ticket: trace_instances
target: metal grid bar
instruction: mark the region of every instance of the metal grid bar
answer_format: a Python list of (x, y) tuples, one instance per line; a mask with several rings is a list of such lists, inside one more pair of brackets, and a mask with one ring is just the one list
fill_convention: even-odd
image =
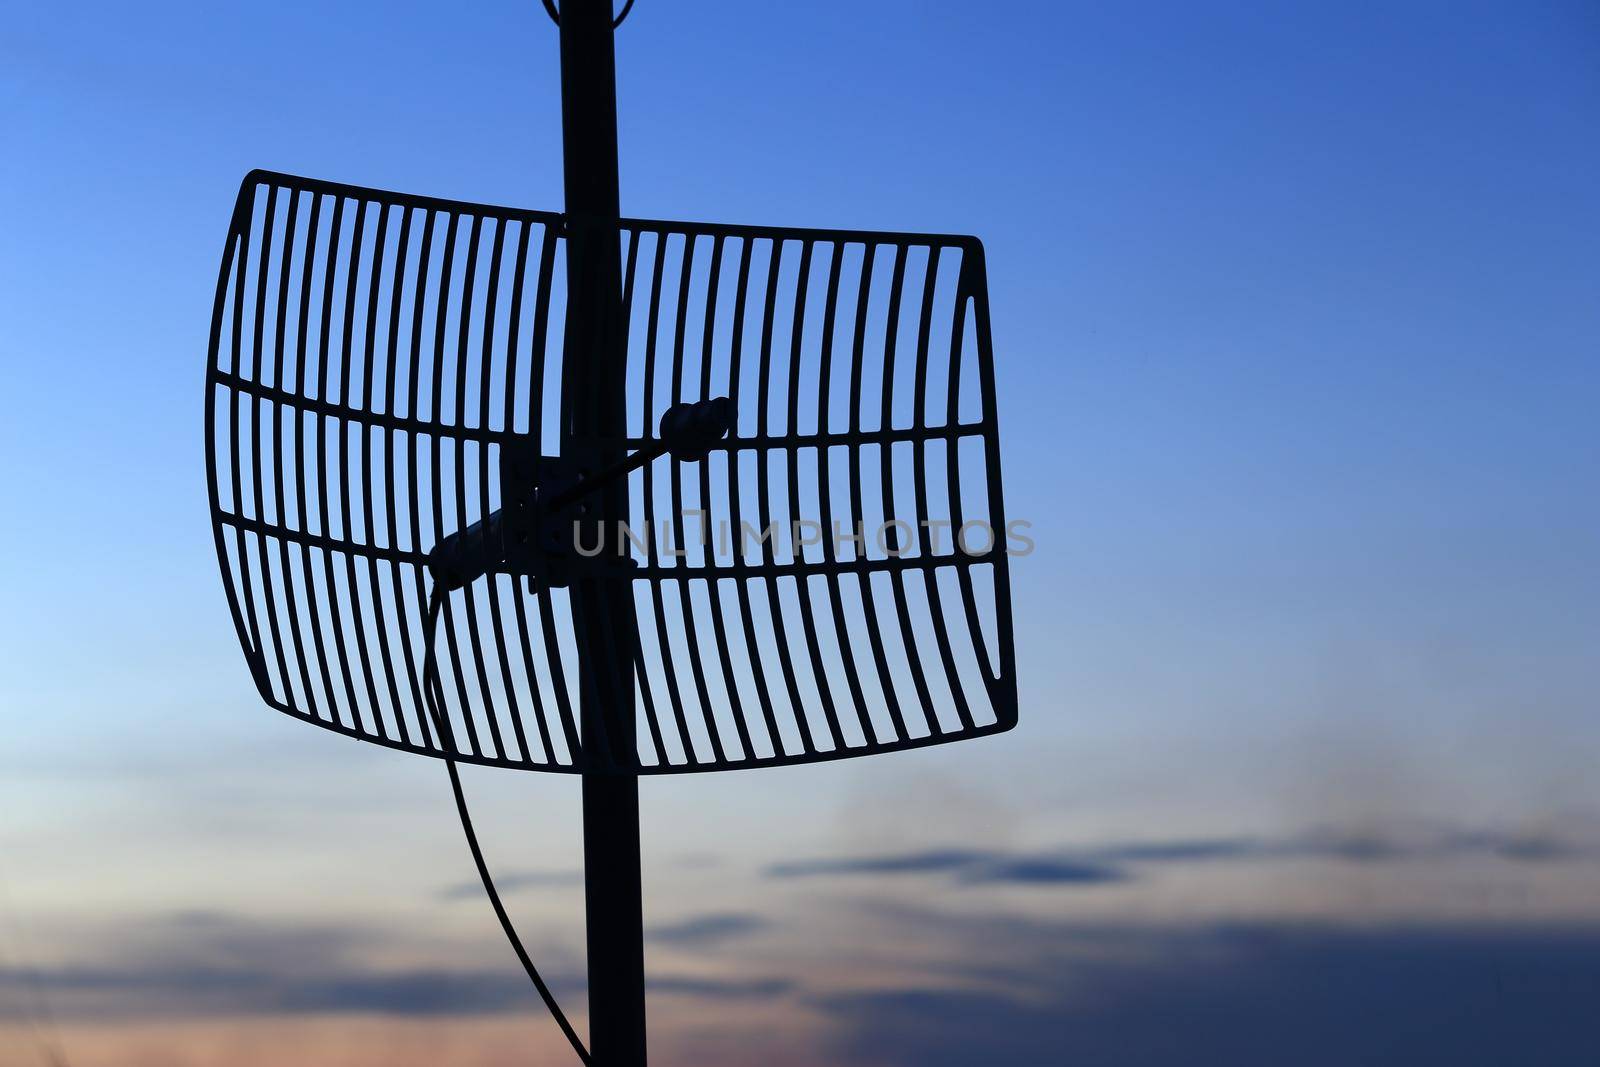
[[(336, 721), (339, 717), (339, 704), (328, 669), (328, 655), (322, 631), (322, 610), (317, 600), (317, 590), (310, 552), (301, 552), (301, 560), (306, 588), (306, 601), (313, 641), (317, 647), (317, 664), (322, 674), (323, 694), (328, 700), (328, 715)], [(333, 594), (333, 561), (325, 555), (323, 562), (334, 631), (339, 637), (338, 651), (350, 714), (359, 730), (361, 721), (355, 720), (355, 695), (350, 680), (338, 615), (338, 602)], [(285, 253), (278, 311), (277, 348), (278, 362), (271, 379), (282, 385), (283, 325), (283, 304), (288, 298), (288, 266), (290, 259)], [(294, 470), (306, 470), (306, 420), (297, 417), (294, 421)], [(319, 530), (328, 530), (328, 484), (324, 478), (317, 478)], [(306, 480), (297, 477), (294, 481), (294, 505), (302, 523), (306, 522)], [(326, 395), (326, 369), (328, 365), (328, 347), (324, 341), (317, 364), (317, 396)], [(294, 392), (306, 392), (306, 359), (302, 348), (294, 370)], [(317, 421), (317, 469), (326, 469), (326, 425)], [(272, 438), (274, 442), (274, 461), (277, 465), (278, 423), (286, 405), (275, 403), (272, 407)], [(291, 593), (290, 615), (297, 618), (293, 606), (293, 583), (288, 575), (288, 545), (280, 541), (283, 552), (284, 586)], [(315, 247), (315, 218), (322, 207), (322, 198), (312, 193), (312, 224), (306, 246)], [(323, 303), (322, 335), (325, 339), (333, 310), (330, 285)], [(334, 211), (334, 225), (331, 230), (330, 250), (336, 247), (343, 206), (340, 202)], [(294, 209), (300, 200), (297, 189), (290, 203), (290, 220), (285, 238), (285, 251), (294, 232)], [(301, 284), (302, 296), (308, 300), (311, 257), (307, 256), (306, 267)], [(277, 514), (283, 516), (283, 478), (277, 478), (275, 484), (280, 492)], [(306, 315), (302, 315), (298, 335), (304, 338), (309, 308)], [(310, 681), (306, 679), (307, 702), (310, 702)], [(329, 270), (333, 273), (333, 251), (330, 251)]]
[[(490, 270), (486, 292), (486, 303), (482, 326), (479, 391), (479, 425), (490, 424), (494, 374), (493, 357), (496, 349), (494, 331), (507, 224), (502, 221), (496, 225), (490, 257)], [(501, 584), (491, 579), (485, 586), (493, 648), (517, 749), (522, 759), (528, 759), (530, 751), (517, 696), (501, 607)], [(487, 503), (491, 499), (490, 447), (479, 444), (478, 484), (480, 501)], [(504, 746), (497, 734), (497, 745)]]
[[(705, 585), (713, 631), (712, 644), (716, 651), (723, 689), (739, 746), (737, 759), (749, 758), (754, 751), (732, 661), (720, 592), (720, 577), (712, 577)], [(717, 303), (724, 260), (725, 237), (713, 236), (705, 319), (701, 332), (700, 374), (697, 399), (703, 401), (712, 399), (711, 383)], [(711, 482), (712, 463), (709, 459), (697, 465), (699, 501), (703, 512), (702, 523), (706, 530), (714, 528), (713, 492)], [(710, 698), (706, 697), (707, 718), (713, 718)]]
[[(477, 426), (455, 426), (447, 422), (413, 418), (386, 412), (352, 408), (261, 383), (228, 370), (218, 370), (210, 377), (214, 383), (238, 392), (243, 398), (288, 404), (311, 413), (350, 420), (377, 429), (423, 434), (444, 433), (464, 441), (492, 444), (517, 443), (529, 435)], [(728, 439), (707, 446), (713, 452), (770, 451), (792, 448), (905, 443), (984, 436), (989, 432), (985, 423), (964, 422), (945, 426), (931, 426), (920, 429), (862, 430), (858, 435), (842, 432), (811, 434), (767, 434)], [(628, 437), (619, 439), (585, 438), (587, 444), (604, 445), (620, 444), (632, 450), (655, 441), (656, 437)]]
[[(382, 745), (494, 765), (579, 772), (591, 765), (660, 773), (804, 762), (915, 747), (1002, 731), (1015, 723), (1012, 639), (990, 339), (981, 246), (972, 238), (623, 220), (615, 231), (627, 248), (620, 316), (630, 344), (627, 438), (577, 438), (567, 417), (575, 384), (549, 320), (565, 299), (556, 267), (571, 227), (603, 224), (256, 172), (247, 177), (234, 213), (216, 296), (206, 410), (214, 535), (231, 611), (261, 696), (277, 709)], [(639, 531), (616, 531), (609, 546), (633, 566), (577, 566), (572, 589), (525, 595), (514, 572), (496, 568), (443, 599), (437, 657), (454, 739), (440, 740), (422, 706), (421, 671), (427, 552), (439, 538), (485, 518), (496, 506), (507, 448), (532, 441), (567, 456), (647, 444), (666, 405), (722, 395), (744, 406), (737, 430), (693, 470), (647, 464), (632, 477)], [(633, 659), (639, 721), (637, 754), (583, 750), (577, 727), (576, 608), (620, 580), (635, 587), (641, 630), (618, 636), (617, 654)], [(994, 543), (973, 555), (929, 539), (932, 520), (959, 531), (969, 514), (989, 523)], [(826, 531), (812, 551), (775, 531), (803, 515)], [(614, 706), (632, 706), (607, 678), (584, 687)], [(829, 537), (834, 527), (867, 534), (846, 552)], [(687, 504), (700, 513), (698, 545), (689, 537)], [(609, 723), (599, 748), (626, 734)]]
[[(734, 580), (746, 660), (750, 666), (752, 679), (761, 710), (769, 749), (774, 753), (782, 751), (781, 736), (763, 662), (757, 643), (747, 580), (736, 575)], [(729, 395), (735, 397), (740, 396), (744, 331), (750, 273), (752, 240), (747, 237), (742, 240), (737, 276), (729, 361)], [(725, 467), (724, 477), (728, 488), (730, 517), (737, 522), (742, 515), (736, 451), (724, 451)], [(709, 386), (703, 386), (702, 396), (709, 392)], [(703, 465), (706, 472), (710, 471), (710, 463)], [(763, 453), (758, 456), (758, 461), (765, 458)], [(743, 719), (742, 709), (736, 709)]]
[[(349, 407), (357, 311), (358, 288), (361, 278), (358, 268), (366, 222), (366, 202), (358, 207), (351, 253), (347, 268), (347, 283), (343, 335), (343, 357), (340, 361), (339, 396)], [(351, 623), (355, 636), (356, 656), (374, 729), (381, 735), (388, 736), (381, 714), (368, 646), (368, 629), (364, 622), (355, 557), (346, 554), (344, 575), (349, 593)], [(337, 421), (340, 462), (340, 528), (348, 533), (353, 528), (350, 451), (351, 445), (350, 420), (342, 415)], [(376, 249), (381, 250), (385, 234), (383, 206), (378, 205), (379, 222), (374, 239)], [(381, 251), (374, 251), (373, 264), (381, 261)], [(362, 363), (370, 367), (370, 350)], [(358, 725), (362, 720), (358, 705), (356, 713)], [(361, 449), (363, 457), (368, 453), (364, 443)]]
[[(912, 572), (942, 568), (968, 568), (997, 561), (1001, 553), (991, 550), (973, 554), (945, 554), (887, 559), (863, 558), (825, 562), (796, 561), (753, 564), (737, 562), (680, 565), (644, 564), (629, 569), (634, 579), (685, 580), (740, 577), (749, 578)], [(364, 556), (421, 567), (426, 565), (428, 553), (329, 536), (252, 518), (219, 508), (213, 515), (219, 524), (288, 543), (339, 553)], [(517, 573), (498, 567), (489, 573), (500, 574)]]
[[(412, 313), (408, 364), (407, 413), (416, 413), (421, 393), (421, 365), (423, 326), (426, 315), (425, 295), (431, 266), (435, 213), (431, 208), (422, 208), (421, 242), (412, 297)], [(420, 478), (417, 473), (419, 454), (417, 446), (419, 434), (409, 433), (406, 440), (407, 462), (408, 543), (414, 546), (422, 543), (420, 496)], [(429, 596), (423, 580), (423, 566), (414, 562), (409, 571), (415, 585), (415, 602), (419, 612), (411, 617), (418, 623), (418, 643), (427, 646), (427, 623), (420, 613), (425, 609)], [(423, 734), (430, 749), (444, 746), (445, 740), (436, 729), (431, 716), (425, 713), (426, 703), (419, 700), (417, 708)], [(426, 648), (415, 660), (425, 662)], [(423, 670), (423, 684), (428, 684)]]
[[(636, 633), (630, 635), (630, 653), (634, 668), (634, 674), (640, 700), (636, 706), (644, 719), (654, 761), (665, 762), (665, 743), (654, 701), (647, 668), (643, 656), (643, 649)], [(622, 319), (626, 324), (632, 321), (641, 241), (638, 234), (629, 234), (627, 258), (623, 273)], [(635, 615), (637, 619), (638, 608), (636, 603)]]
[[(835, 642), (840, 652), (850, 700), (863, 739), (876, 740), (867, 715), (867, 701), (863, 693), (852, 644), (846, 637), (846, 625), (838, 572), (830, 568), (822, 572), (832, 613)], [(820, 385), (818, 389), (818, 428), (829, 425), (829, 400), (832, 392), (833, 350), (844, 244), (835, 242), (830, 264), (820, 351)], [(832, 534), (836, 528), (832, 506), (831, 479), (828, 468), (829, 450), (818, 449), (818, 486), (820, 517), (823, 528), (821, 543), (824, 565), (835, 565), (837, 549)], [(798, 487), (791, 484), (791, 495)]]
[[(406, 604), (404, 573), (398, 561), (391, 558), (389, 570), (390, 585), (394, 599), (399, 645), (402, 650), (411, 709), (416, 719), (420, 744), (429, 744), (431, 725), (421, 690), (421, 663), (413, 651), (415, 646), (411, 631), (412, 612)], [(392, 274), (386, 355), (384, 410), (392, 411), (397, 397), (397, 369), (399, 365), (399, 340), (404, 287), (413, 211), (402, 207), (395, 209), (401, 218), (394, 269)], [(383, 493), (387, 536), (389, 545), (398, 544), (400, 535), (398, 493), (392, 490)], [(395, 487), (395, 431), (389, 427), (371, 427), (383, 433), (384, 486)], [(410, 743), (404, 710), (407, 705), (398, 692), (392, 689), (396, 718), (404, 742)], [(425, 599), (416, 605), (417, 612), (425, 611)]]
[[(959, 682), (936, 578), (932, 571), (924, 571), (923, 576), (937, 648), (951, 694), (963, 728), (971, 730), (973, 722), (966, 695)], [(917, 336), (917, 350), (913, 400), (916, 426), (924, 426), (926, 419), (925, 406), (932, 312), (939, 259), (935, 253), (930, 252), (923, 288), (923, 298)], [(931, 514), (927, 487), (926, 447), (915, 446), (914, 479), (918, 516)], [(924, 553), (930, 551), (930, 525), (918, 522), (920, 546)]]
[[(518, 375), (518, 342), (523, 303), (531, 224), (521, 222), (515, 263), (506, 342), (506, 367), (502, 422), (505, 427), (514, 427), (516, 419), (515, 383)], [(540, 687), (538, 683), (526, 610), (513, 576), (511, 600), (522, 663), (543, 761), (551, 762), (555, 751)], [(548, 291), (548, 267), (546, 263), (546, 250), (553, 254), (553, 243), (548, 227), (541, 227), (541, 291)], [(529, 751), (519, 722), (518, 735), (525, 753)], [(519, 717), (514, 704), (511, 710), (515, 722)], [(482, 422), (487, 424), (487, 412)]]
[[(799, 734), (802, 753), (808, 755), (817, 753), (809, 721), (804, 713), (793, 664), (784, 616), (779, 604), (776, 577), (761, 582), (766, 598), (769, 621), (773, 629), (776, 649), (792, 720)], [(758, 435), (764, 435), (767, 429), (770, 406), (766, 399), (770, 396), (772, 344), (783, 242), (774, 239), (768, 273), (762, 323), (757, 395), (759, 406)], [(757, 489), (760, 529), (764, 532), (770, 528), (772, 499), (768, 455), (763, 453), (757, 456)], [(770, 571), (775, 569), (774, 544), (763, 536), (761, 566)], [(792, 423), (785, 424), (792, 431)]]
[[(869, 625), (865, 627), (874, 666), (877, 672), (878, 690), (883, 697), (895, 737), (907, 736), (906, 722), (892, 679), (880, 626), (874, 624), (879, 617), (869, 574), (858, 573), (857, 589)], [(849, 424), (852, 435), (860, 432), (862, 418), (862, 389), (870, 280), (875, 263), (875, 246), (867, 245), (864, 252), (852, 337), (849, 383)], [(863, 457), (860, 444), (849, 445), (849, 516), (853, 530), (866, 522), (862, 491)], [(827, 425), (826, 419), (821, 419), (819, 428)]]
[[(259, 379), (261, 372), (260, 365), (265, 329), (268, 283), (271, 266), (272, 230), (276, 197), (269, 194), (265, 226), (263, 230), (263, 250), (258, 270), (253, 371)], [(267, 620), (280, 681), (286, 699), (290, 698), (287, 666), (280, 634), (270, 567), (264, 543), (257, 543), (257, 564), (263, 593), (262, 604)], [(262, 444), (260, 409), (258, 405), (251, 413), (252, 457), (256, 459), (252, 472), (252, 492), (257, 514), (262, 514), (264, 509), (263, 470), (259, 460)], [(293, 229), (294, 206), (298, 203), (298, 193), (292, 193), (288, 227), (289, 234)]]
[[(536, 442), (542, 439), (544, 428), (544, 382), (546, 374), (546, 354), (549, 343), (549, 311), (555, 275), (556, 235), (560, 230), (558, 218), (553, 216), (545, 220), (537, 294), (535, 326), (531, 349), (528, 438)], [(568, 756), (566, 762), (575, 768), (581, 749), (576, 711), (566, 677), (565, 663), (559, 649), (555, 611), (548, 596), (535, 597), (540, 629), (539, 633), (547, 674), (554, 696)]]
[[(934, 703), (918, 645), (913, 631), (905, 585), (902, 580), (890, 580), (902, 646), (905, 650), (914, 689), (924, 716), (923, 728), (933, 730), (928, 714)], [(883, 377), (880, 385), (882, 400), (880, 415), (882, 425), (889, 425), (892, 419), (894, 370), (897, 347), (895, 331), (886, 334)], [(886, 525), (898, 519), (894, 498), (893, 479), (892, 446), (882, 446), (880, 476), (882, 488), (882, 506)], [(887, 316), (889, 322), (898, 322), (902, 307), (906, 265), (906, 249), (902, 245), (896, 251)], [(896, 526), (895, 533), (898, 545), (899, 531)]]
[[(641, 379), (644, 392), (641, 402), (642, 410), (650, 410), (655, 379), (658, 328), (667, 243), (664, 235), (659, 235), (655, 247), (651, 276), (645, 351)], [(670, 654), (658, 658), (675, 727), (675, 741), (684, 753), (692, 753), (693, 749), (678, 683)], [(647, 567), (660, 567), (656, 552), (656, 540), (652, 533), (657, 527), (655, 511), (654, 464), (648, 464), (642, 471), (642, 495), (647, 546)], [(659, 582), (649, 582), (648, 587), (653, 620), (658, 636), (666, 631), (665, 607)], [(652, 735), (659, 733), (661, 719), (648, 701), (645, 708), (652, 723)], [(658, 759), (667, 762), (666, 749), (662, 748)], [(665, 649), (659, 641), (654, 648), (659, 653)]]
[[(692, 615), (688, 582), (673, 582), (677, 595), (683, 638), (687, 645), (689, 662), (702, 727), (709, 741), (715, 762), (725, 762), (727, 758), (711, 708), (703, 654)], [(686, 333), (694, 254), (697, 240), (692, 237), (685, 241), (678, 293), (670, 390), (670, 399), (675, 402), (682, 399)], [(673, 528), (678, 551), (686, 551), (688, 517), (683, 505), (682, 464), (673, 462), (668, 464), (673, 510)], [(670, 663), (672, 658), (664, 654), (663, 660)]]

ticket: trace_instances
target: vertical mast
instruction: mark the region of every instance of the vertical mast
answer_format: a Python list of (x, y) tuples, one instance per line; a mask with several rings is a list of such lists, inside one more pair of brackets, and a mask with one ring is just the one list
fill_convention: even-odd
[[(579, 648), (584, 759), (583, 794), (591, 1056), (594, 1067), (644, 1067), (646, 1059), (640, 843), (632, 654), (638, 638), (628, 581), (578, 581), (571, 587)], [(625, 456), (625, 331), (620, 321), (619, 202), (614, 46), (611, 0), (567, 0), (560, 4), (560, 52), (567, 244), (567, 309), (563, 366), (567, 384), (564, 434), (593, 470), (607, 466)], [(627, 478), (596, 494), (597, 516), (610, 531), (628, 512)]]

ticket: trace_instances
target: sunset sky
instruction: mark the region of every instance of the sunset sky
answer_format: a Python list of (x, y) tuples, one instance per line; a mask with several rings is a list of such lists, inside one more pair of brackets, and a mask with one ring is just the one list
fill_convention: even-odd
[[(652, 1062), (663, 1066), (950, 1067), (973, 1064), (1600, 1063), (1600, 705), (1600, 358), (1600, 9), (1589, 3), (753, 3), (640, 0), (618, 37), (622, 205), (633, 216), (978, 234), (988, 257), (1008, 511), (1031, 522), (1039, 550), (1013, 565), (1021, 724), (1001, 737), (862, 761), (642, 783)], [(0, 36), (0, 377), (1, 577), (9, 606), (0, 624), (0, 1066), (488, 1067), (572, 1061), (477, 890), (441, 765), (315, 730), (260, 706), (228, 618), (208, 521), (201, 418), (207, 334), (218, 261), (239, 180), (253, 167), (474, 201), (556, 210), (562, 206), (556, 34), (536, 3), (9, 4)], [(467, 770), (475, 814), (525, 940), (582, 1027), (584, 976), (578, 786), (569, 777)]]

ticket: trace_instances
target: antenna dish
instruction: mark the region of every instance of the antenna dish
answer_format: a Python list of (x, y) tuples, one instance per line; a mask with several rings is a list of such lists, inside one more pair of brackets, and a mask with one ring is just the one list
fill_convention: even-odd
[[(398, 194), (256, 171), (241, 186), (219, 281), (208, 381), (209, 471), (215, 539), (240, 640), (263, 700), (326, 729), (432, 756), (446, 754), (421, 700), (423, 625), (429, 571), (449, 589), (438, 657), (460, 761), (578, 773), (596, 764), (581, 742), (572, 584), (626, 588), (639, 621), (637, 641), (615, 635), (630, 661), (640, 719), (636, 751), (604, 754), (607, 769), (662, 773), (816, 761), (935, 744), (1009, 729), (1017, 711), (983, 250), (971, 237), (621, 221), (628, 437), (606, 442), (569, 429), (573, 375), (563, 359), (560, 276), (569, 243), (559, 215)], [(586, 526), (572, 488), (595, 473), (586, 459), (610, 444), (629, 450), (630, 520), (623, 529)], [(547, 539), (519, 558), (510, 525)], [(542, 590), (529, 598), (516, 590), (519, 576)]]

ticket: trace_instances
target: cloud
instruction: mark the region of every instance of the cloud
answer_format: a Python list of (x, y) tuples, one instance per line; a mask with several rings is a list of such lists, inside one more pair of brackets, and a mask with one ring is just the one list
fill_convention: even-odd
[(1150, 862), (1186, 862), (1254, 858), (1263, 855), (1263, 844), (1258, 840), (1246, 838), (1197, 838), (1159, 841), (1113, 842), (1091, 847), (1088, 852), (1104, 861), (1133, 863)]
[[(97, 944), (99, 958), (91, 965), (0, 971), (0, 1014), (26, 1015), (21, 1006), (45, 1001), (54, 1015), (82, 1018), (153, 1018), (363, 1012), (425, 1016), (468, 1012), (491, 1013), (529, 1006), (535, 1002), (524, 976), (514, 971), (385, 965), (374, 961), (390, 955), (397, 942), (393, 932), (354, 923), (260, 919), (221, 912), (196, 910), (146, 917), (116, 924)], [(556, 974), (551, 981), (580, 989), (582, 980)]]
[(8, 1015), (7, 1004), (20, 1004), (23, 994), (43, 996), (56, 1016), (109, 1018), (362, 1012), (423, 1016), (445, 1014), (479, 1014), (521, 1009), (533, 1005), (533, 993), (523, 976), (506, 971), (382, 970), (346, 969), (309, 975), (287, 975), (263, 969), (195, 969), (150, 967), (136, 968), (67, 968), (32, 971), (0, 969), (0, 989), (17, 995), (0, 1000), (0, 1016)]
[(1121, 869), (1104, 864), (1049, 856), (1023, 856), (1019, 857), (995, 857), (958, 872), (961, 881), (971, 884), (1001, 884), (1047, 886), (1052, 885), (1096, 885), (1124, 881), (1127, 876)]
[[(582, 870), (556, 870), (538, 871), (528, 870), (506, 872), (495, 877), (495, 886), (502, 895), (533, 888), (564, 888), (583, 885), (584, 877)], [(438, 892), (439, 899), (446, 901), (459, 901), (476, 900), (484, 897), (484, 888), (480, 880), (472, 880), (451, 885)]]
[(1127, 880), (1135, 874), (1130, 868), (1146, 865), (1303, 859), (1374, 863), (1480, 855), (1524, 864), (1600, 858), (1600, 848), (1550, 835), (1511, 834), (1479, 831), (1383, 834), (1320, 829), (1286, 837), (1229, 837), (1110, 842), (1045, 851), (1015, 852), (951, 848), (915, 852), (810, 859), (776, 864), (765, 869), (769, 878), (929, 875), (948, 876), (960, 883), (1052, 886), (1105, 884)]
[(1451, 843), (1458, 851), (1481, 851), (1514, 861), (1534, 863), (1594, 859), (1600, 856), (1600, 848), (1590, 843), (1566, 839), (1550, 833), (1503, 834), (1478, 832), (1462, 832), (1451, 838)]
[(770, 920), (749, 913), (711, 913), (687, 918), (676, 922), (648, 927), (645, 932), (646, 938), (678, 947), (714, 947), (727, 941), (765, 930), (772, 926)]
[(1600, 1062), (1600, 1032), (1591, 1023), (1593, 999), (1600, 993), (1600, 928), (1211, 926), (1097, 929), (1089, 941), (1077, 926), (1007, 921), (968, 924), (967, 937), (1001, 941), (1001, 954), (1018, 961), (1001, 988), (986, 968), (943, 973), (947, 984), (833, 993), (811, 998), (839, 1027), (836, 1061), (910, 1067), (968, 1067), (976, 1063), (1114, 1063), (1128, 1067), (1297, 1063), (1303, 1067), (1440, 1063), (1471, 1067), (1516, 1063), (1530, 1067), (1565, 1067)]
[(966, 884), (1089, 885), (1121, 881), (1125, 874), (1114, 866), (1055, 855), (1020, 855), (989, 851), (948, 849), (913, 853), (802, 861), (775, 865), (767, 869), (766, 876), (776, 878), (870, 875), (949, 875)]
[(103, 961), (124, 962), (160, 973), (229, 972), (242, 969), (259, 969), (270, 973), (311, 974), (336, 971), (352, 959), (390, 940), (385, 932), (354, 922), (268, 919), (208, 910), (191, 910), (145, 917), (107, 927), (95, 943)]
[(948, 849), (907, 854), (897, 854), (789, 862), (768, 867), (768, 877), (787, 878), (823, 875), (921, 874), (960, 871), (991, 858), (994, 854), (969, 850)]
[(647, 993), (687, 996), (710, 1000), (763, 1000), (779, 997), (791, 991), (795, 985), (791, 980), (779, 978), (727, 979), (667, 975), (663, 976), (646, 976)]
[[(351, 968), (308, 976), (291, 976), (250, 969), (219, 970), (84, 968), (26, 970), (0, 967), (0, 1020), (28, 1021), (35, 1012), (30, 1005), (44, 999), (55, 1017), (112, 1019), (358, 1013), (412, 1016), (479, 1015), (536, 1009), (536, 995), (523, 973), (504, 970), (380, 969)], [(779, 978), (723, 978), (697, 975), (653, 974), (647, 979), (650, 993), (715, 1001), (775, 999), (793, 990), (794, 982)], [(586, 983), (582, 975), (546, 975), (552, 988), (564, 998), (581, 993)]]
[[(29, 1021), (47, 1004), (51, 1015), (69, 1019), (127, 1019), (361, 1013), (419, 1017), (490, 1014), (535, 1009), (539, 1001), (525, 975), (519, 969), (394, 965), (395, 934), (354, 924), (274, 922), (214, 912), (197, 911), (151, 917), (123, 924), (129, 934), (100, 943), (101, 958), (92, 964), (31, 968), (0, 966), (0, 1021)], [(788, 980), (700, 974), (651, 973), (651, 990), (678, 996), (716, 1001), (775, 998), (792, 988)], [(706, 945), (766, 928), (767, 923), (755, 915), (729, 914), (700, 915), (651, 931), (657, 939), (684, 945)], [(579, 967), (544, 967), (546, 980), (562, 999), (581, 998), (587, 980)]]
[(1399, 828), (1384, 832), (1323, 827), (1284, 837), (1240, 837), (1184, 839), (1148, 842), (1113, 842), (1091, 847), (1081, 853), (1112, 862), (1145, 863), (1288, 859), (1325, 859), (1367, 863), (1438, 859), (1453, 856), (1490, 856), (1516, 862), (1538, 862), (1595, 859), (1600, 852), (1593, 844), (1545, 833), (1515, 833), (1475, 830), (1410, 830)]

